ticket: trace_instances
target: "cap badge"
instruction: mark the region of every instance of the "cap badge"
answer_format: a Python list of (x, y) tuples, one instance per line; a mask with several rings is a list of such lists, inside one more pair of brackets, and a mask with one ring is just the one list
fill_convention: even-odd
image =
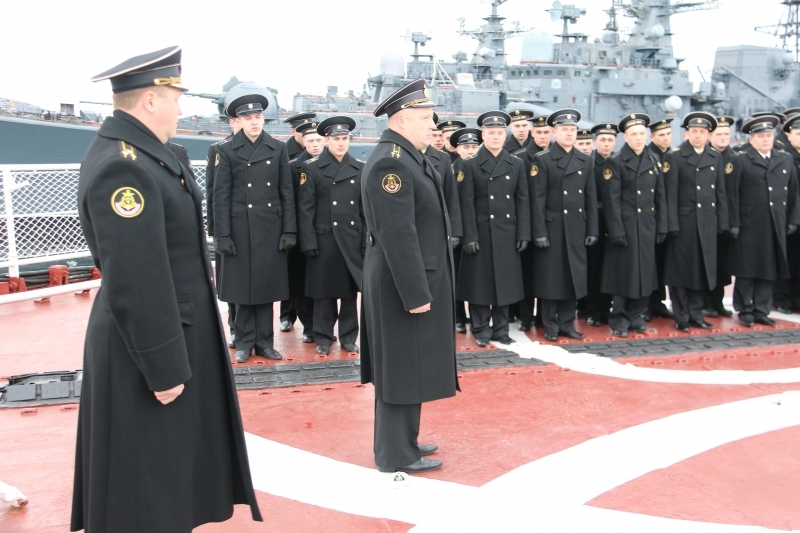
[(122, 218), (132, 218), (138, 216), (142, 211), (144, 207), (144, 200), (140, 192), (134, 188), (126, 187), (122, 187), (113, 193), (111, 199), (111, 206), (113, 211)]
[(572, 116), (571, 114), (567, 114), (566, 116), (566, 120), (572, 120)]
[(252, 109), (253, 108), (253, 104), (251, 103), (252, 104), (248, 104), (248, 109)]
[(452, 125), (452, 121), (448, 121), (447, 124), (448, 125)]
[(493, 119), (494, 122), (497, 122), (498, 121), (498, 117), (496, 116), (494, 116)]
[(606, 127), (606, 129), (611, 129), (611, 125), (609, 124), (607, 124)]
[(387, 174), (382, 180), (382, 187), (387, 193), (394, 194), (398, 192), (401, 188), (401, 180), (399, 176), (392, 174)]
[(429, 93), (427, 86), (424, 86), (423, 90), (423, 94), (426, 99), (428, 99), (430, 98)]
[(515, 115), (519, 115), (520, 114), (519, 110), (516, 110), (515, 113)]

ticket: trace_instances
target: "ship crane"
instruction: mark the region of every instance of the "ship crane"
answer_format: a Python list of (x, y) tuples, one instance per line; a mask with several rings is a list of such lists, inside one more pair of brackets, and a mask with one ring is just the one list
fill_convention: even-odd
[(793, 46), (794, 52), (794, 62), (800, 61), (800, 0), (785, 0), (781, 3), (788, 7), (788, 13), (784, 22), (782, 18), (780, 23), (776, 25), (755, 27), (755, 31), (772, 35), (780, 38), (782, 49), (789, 50), (792, 39), (794, 42)]

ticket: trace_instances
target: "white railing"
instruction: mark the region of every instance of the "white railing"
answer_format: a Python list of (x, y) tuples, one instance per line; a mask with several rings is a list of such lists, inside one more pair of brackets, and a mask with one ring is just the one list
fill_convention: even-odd
[[(0, 165), (0, 190), (4, 199), (0, 207), (0, 269), (7, 268), (10, 276), (18, 277), (20, 266), (44, 262), (63, 261), (91, 256), (80, 227), (77, 208), (77, 195), (80, 164), (58, 165), (46, 165)], [(205, 160), (192, 161), (196, 179), (201, 188), (205, 191)], [(202, 207), (205, 214), (205, 199)]]

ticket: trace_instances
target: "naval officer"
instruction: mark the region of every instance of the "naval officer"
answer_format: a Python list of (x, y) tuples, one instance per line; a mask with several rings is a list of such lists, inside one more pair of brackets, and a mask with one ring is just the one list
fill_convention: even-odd
[[(442, 145), (437, 148), (432, 144), (426, 148), (424, 153), (430, 160), (441, 177), (444, 197), (451, 224), (451, 242), (453, 247), (459, 246), (462, 235), (463, 235), (461, 209), (460, 209), (456, 178), (453, 169), (452, 160), (450, 154), (442, 149)], [(437, 139), (436, 134), (440, 133), (439, 139), (443, 144), (441, 130), (437, 127), (438, 117), (434, 112), (432, 132), (433, 139)]]
[[(800, 231), (787, 236), (786, 240), (787, 250), (787, 260), (790, 275), (790, 279), (776, 279), (773, 290), (773, 300), (775, 308), (779, 312), (787, 314), (800, 311)], [(800, 169), (800, 116), (798, 108), (791, 108), (784, 111), (789, 116), (782, 128), (787, 138), (787, 144), (784, 151), (791, 156), (796, 169)]]
[(316, 117), (316, 113), (308, 113), (305, 112), (296, 114), (282, 121), (289, 124), (291, 136), (285, 143), (289, 160), (297, 158), (304, 148), (303, 145), (303, 137), (301, 132), (297, 130), (297, 127), (303, 124), (311, 122)]
[(217, 147), (218, 164), (215, 173), (214, 196), (216, 249), (223, 255), (220, 276), (220, 299), (237, 304), (235, 325), (237, 350), (235, 357), (238, 362), (246, 362), (252, 351), (269, 359), (278, 360), (283, 358), (273, 345), (273, 303), (289, 298), (287, 251), (296, 244), (296, 214), (294, 193), (285, 144), (275, 140), (263, 130), (263, 110), (269, 104), (265, 96), (258, 94), (241, 95), (229, 103), (225, 113), (238, 117), (243, 128), (228, 142)]
[(335, 116), (318, 123), (317, 134), (327, 138), (327, 145), (317, 157), (308, 160), (302, 165), (299, 179), (298, 218), (300, 248), (307, 258), (306, 269), (305, 296), (313, 299), (313, 333), (317, 354), (328, 355), (334, 339), (334, 326), (338, 320), (338, 337), (343, 350), (354, 353), (359, 351), (356, 341), (358, 334), (357, 294), (361, 289), (363, 258), (365, 247), (363, 210), (361, 200), (361, 172), (365, 164), (348, 154), (351, 132), (357, 124), (351, 117)]
[(531, 121), (534, 115), (533, 111), (526, 109), (516, 109), (508, 111), (510, 119), (509, 129), (511, 134), (507, 138), (502, 148), (512, 154), (526, 147), (531, 141), (530, 133), (531, 127)]
[(95, 263), (104, 276), (89, 318), (84, 352), (83, 383), (79, 414), (70, 531), (133, 533), (188, 533), (204, 523), (225, 521), (232, 516), (234, 504), (250, 504), (253, 520), (261, 520), (253, 489), (236, 393), (217, 301), (202, 215), (202, 191), (165, 144), (176, 132), (181, 91), (180, 46), (132, 58), (92, 79), (111, 81), (115, 111), (102, 124), (81, 165), (78, 194), (78, 210), (82, 229)]
[(376, 463), (380, 471), (422, 472), (439, 468), (443, 462), (424, 457), (438, 450), (436, 446), (420, 444), (418, 438), (422, 403), (454, 396), (458, 387), (455, 363), (453, 268), (449, 221), (440, 176), (423, 152), (430, 144), (433, 107), (425, 81), (419, 78), (398, 90), (375, 109), (375, 116), (388, 115), (388, 127), (382, 134), (377, 146), (370, 155), (362, 174), (362, 199), (367, 229), (362, 289), (361, 383), (373, 383), (375, 388), (375, 417), (374, 450)]

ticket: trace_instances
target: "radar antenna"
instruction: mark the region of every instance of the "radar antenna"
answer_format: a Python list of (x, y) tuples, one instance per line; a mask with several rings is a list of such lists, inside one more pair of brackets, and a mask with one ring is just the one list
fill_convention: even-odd
[(506, 18), (498, 16), (497, 8), (508, 0), (492, 0), (492, 11), (490, 16), (483, 18), (487, 23), (476, 29), (467, 29), (464, 17), (458, 19), (460, 26), (457, 33), (462, 36), (467, 36), (479, 41), (478, 49), (472, 57), (476, 65), (487, 65), (494, 69), (501, 69), (505, 64), (505, 54), (504, 43), (505, 39), (518, 36), (528, 32), (527, 28), (522, 27), (518, 21), (513, 21), (513, 29), (504, 29), (502, 22)]
[(800, 0), (785, 0), (781, 3), (788, 7), (788, 12), (785, 19), (782, 17), (780, 23), (776, 25), (756, 27), (755, 30), (759, 32), (773, 35), (780, 38), (781, 46), (786, 50), (793, 48), (795, 62), (800, 61)]

